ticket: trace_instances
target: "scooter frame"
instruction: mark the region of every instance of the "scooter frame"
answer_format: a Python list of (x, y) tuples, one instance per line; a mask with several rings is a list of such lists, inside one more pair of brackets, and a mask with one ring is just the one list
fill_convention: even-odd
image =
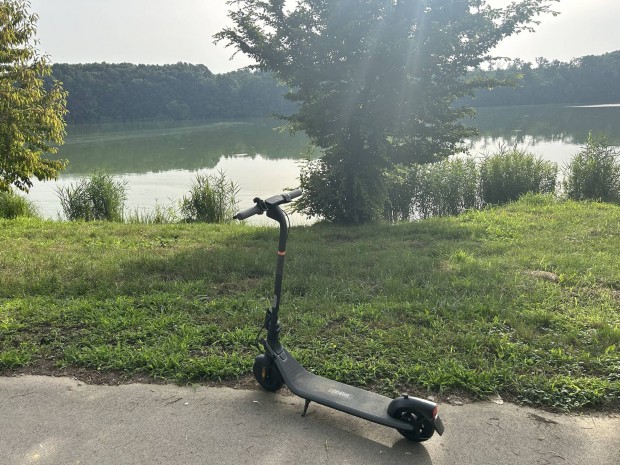
[(373, 422), (394, 428), (410, 441), (420, 442), (429, 439), (436, 430), (441, 436), (444, 431), (444, 425), (438, 414), (437, 403), (404, 394), (400, 397), (393, 399), (349, 385), (315, 375), (303, 368), (281, 344), (279, 337), (281, 329), (278, 318), (281, 296), (288, 230), (287, 218), (280, 206), (303, 194), (301, 190), (295, 190), (290, 192), (277, 195), (264, 200), (254, 198), (255, 206), (235, 214), (234, 219), (243, 220), (255, 215), (266, 212), (267, 216), (279, 223), (279, 241), (277, 255), (273, 301), (265, 316), (264, 327), (267, 331), (267, 338), (261, 341), (264, 348), (264, 353), (256, 357), (253, 372), (260, 385), (268, 391), (276, 391), (285, 383), (292, 392), (305, 400), (302, 416), (306, 415), (310, 402), (315, 402)]

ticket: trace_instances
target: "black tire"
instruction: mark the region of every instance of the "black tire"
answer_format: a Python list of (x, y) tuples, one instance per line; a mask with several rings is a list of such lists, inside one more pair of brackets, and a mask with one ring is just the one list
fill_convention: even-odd
[(253, 367), (253, 373), (259, 385), (267, 391), (274, 392), (278, 391), (284, 384), (282, 377), (274, 363), (267, 364), (268, 360), (264, 354), (263, 354), (256, 357)]
[(396, 429), (400, 434), (409, 440), (415, 442), (422, 442), (431, 438), (435, 431), (434, 424), (429, 420), (417, 411), (413, 409), (405, 408), (400, 408), (394, 412), (394, 418), (410, 423), (415, 428), (412, 430), (406, 430)]

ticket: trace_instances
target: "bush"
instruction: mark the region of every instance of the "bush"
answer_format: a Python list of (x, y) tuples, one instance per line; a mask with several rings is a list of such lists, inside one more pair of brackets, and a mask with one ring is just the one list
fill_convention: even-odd
[(95, 220), (122, 221), (126, 195), (127, 185), (126, 181), (116, 180), (109, 174), (96, 170), (93, 174), (74, 185), (59, 188), (57, 192), (65, 215), (71, 221), (79, 220), (90, 221)]
[(224, 172), (220, 171), (216, 174), (210, 175), (197, 173), (194, 184), (190, 188), (190, 194), (182, 198), (180, 209), (185, 221), (192, 221), (214, 223), (222, 223), (232, 221), (232, 216), (236, 213), (237, 205), (236, 197), (239, 191), (239, 186), (235, 183), (227, 179)]
[(527, 152), (514, 148), (508, 151), (501, 151), (484, 159), (480, 166), (480, 185), (482, 201), (486, 204), (501, 204), (516, 200), (525, 193), (535, 193), (546, 194), (555, 192), (558, 168), (556, 163), (543, 160)]
[(567, 197), (573, 200), (595, 200), (607, 202), (620, 202), (620, 166), (619, 153), (617, 149), (608, 145), (604, 137), (594, 137), (590, 134), (586, 145), (583, 150), (575, 155), (569, 164), (565, 168), (565, 175), (563, 183), (563, 187)]
[(38, 217), (39, 215), (35, 206), (27, 199), (11, 191), (0, 191), (0, 218), (5, 219), (13, 219), (19, 217)]

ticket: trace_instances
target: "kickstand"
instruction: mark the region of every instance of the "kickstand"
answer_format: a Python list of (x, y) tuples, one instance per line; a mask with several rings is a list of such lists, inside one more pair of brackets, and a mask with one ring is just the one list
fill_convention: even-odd
[(306, 416), (307, 411), (309, 404), (310, 406), (311, 401), (307, 399), (305, 399), (305, 403), (303, 412), (301, 416), (304, 417)]

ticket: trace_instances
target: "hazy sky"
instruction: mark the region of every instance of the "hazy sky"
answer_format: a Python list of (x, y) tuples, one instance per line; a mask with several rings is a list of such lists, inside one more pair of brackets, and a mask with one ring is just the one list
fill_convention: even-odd
[[(230, 71), (249, 64), (248, 58), (240, 56), (233, 61), (228, 60), (234, 51), (222, 44), (214, 46), (212, 36), (228, 23), (226, 0), (31, 0), (32, 10), (39, 15), (38, 30), (39, 48), (50, 56), (52, 61), (57, 63), (122, 62), (157, 64), (184, 62), (204, 64), (215, 73)], [(565, 61), (588, 54), (599, 54), (620, 49), (620, 0), (562, 0), (554, 8), (562, 13), (559, 17), (545, 16), (535, 34), (523, 34), (509, 38), (498, 48), (497, 53), (505, 56), (533, 61), (538, 56)], [(506, 4), (508, 0), (490, 0), (492, 5)]]

